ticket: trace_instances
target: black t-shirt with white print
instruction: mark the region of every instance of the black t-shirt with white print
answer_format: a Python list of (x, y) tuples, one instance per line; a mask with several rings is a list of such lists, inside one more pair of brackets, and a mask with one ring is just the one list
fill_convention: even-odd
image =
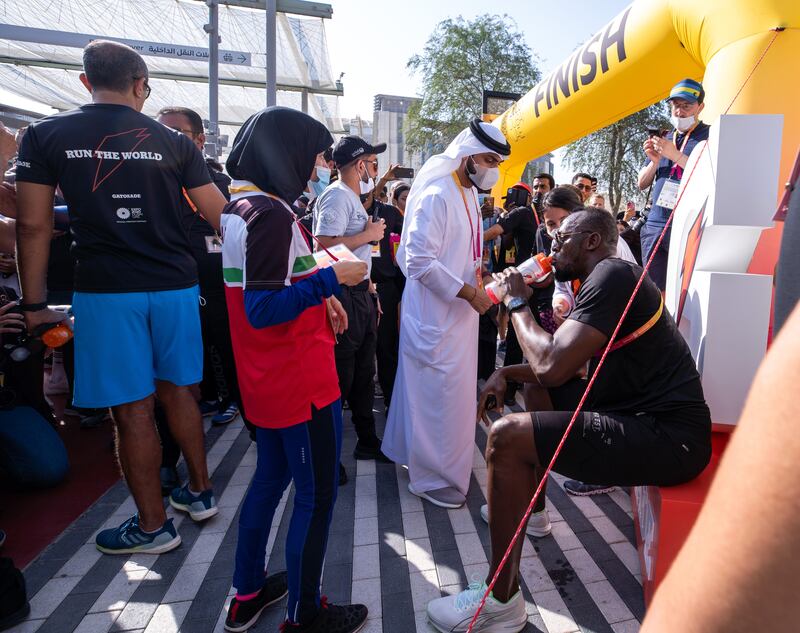
[(90, 104), (49, 117), (31, 125), (22, 141), (17, 162), (17, 181), (59, 186), (68, 206), (75, 261), (75, 290), (83, 292), (128, 292), (179, 289), (197, 284), (197, 271), (182, 218), (184, 206), (182, 188), (191, 189), (211, 182), (202, 154), (189, 139), (127, 106), (110, 104)]

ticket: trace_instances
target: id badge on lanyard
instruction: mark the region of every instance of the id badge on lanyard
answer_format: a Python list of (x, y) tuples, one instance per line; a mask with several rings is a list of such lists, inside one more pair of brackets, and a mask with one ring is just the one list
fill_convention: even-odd
[(680, 182), (671, 178), (668, 178), (663, 185), (659, 196), (656, 202), (656, 205), (670, 210), (674, 209), (677, 202)]
[[(473, 222), (472, 213), (463, 190), (458, 179), (456, 172), (452, 172), (452, 176), (457, 188), (460, 192), (469, 224), (470, 230), (470, 241), (471, 251), (477, 288), (483, 288), (482, 269), (482, 246), (480, 242), (481, 235), (480, 231), (481, 223), (479, 210), (475, 222)], [(474, 198), (474, 192), (472, 193), (477, 210), (479, 208), (477, 198)]]
[[(677, 203), (679, 186), (683, 170), (677, 163), (672, 166), (667, 180), (665, 181), (658, 198), (656, 201), (656, 205), (670, 210), (674, 209)], [(696, 122), (685, 134), (683, 141), (679, 149), (682, 155), (692, 132), (697, 125)], [(673, 143), (677, 143), (677, 131), (673, 136)]]

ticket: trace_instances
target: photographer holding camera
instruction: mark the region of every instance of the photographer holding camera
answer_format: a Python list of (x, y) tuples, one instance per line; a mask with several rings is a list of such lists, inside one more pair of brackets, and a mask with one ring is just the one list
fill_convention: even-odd
[[(673, 87), (668, 98), (674, 130), (666, 135), (657, 130), (648, 130), (648, 137), (642, 146), (650, 162), (639, 171), (638, 184), (641, 191), (653, 186), (652, 197), (654, 203), (649, 214), (645, 216), (640, 231), (643, 263), (647, 261), (676, 203), (679, 185), (690, 154), (697, 144), (708, 139), (710, 126), (699, 121), (699, 116), (703, 109), (704, 91), (700, 83), (691, 79), (684, 79)], [(650, 277), (663, 292), (665, 288), (670, 234), (668, 231), (654, 258), (649, 270)]]

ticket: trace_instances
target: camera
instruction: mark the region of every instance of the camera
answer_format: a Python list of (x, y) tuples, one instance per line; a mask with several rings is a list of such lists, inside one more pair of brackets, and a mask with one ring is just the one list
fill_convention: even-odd
[(511, 187), (507, 190), (505, 208), (512, 209), (527, 205), (529, 193), (523, 189)]
[(630, 230), (639, 233), (641, 229), (646, 223), (650, 212), (650, 208), (645, 208), (641, 213), (637, 213), (635, 221), (630, 225)]
[(542, 207), (544, 198), (544, 194), (538, 190), (532, 197), (532, 204), (537, 214), (541, 215), (543, 211)]

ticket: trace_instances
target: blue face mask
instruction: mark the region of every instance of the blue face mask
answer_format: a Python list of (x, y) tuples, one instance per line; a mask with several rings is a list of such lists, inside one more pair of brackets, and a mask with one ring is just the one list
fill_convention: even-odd
[(317, 181), (308, 180), (308, 187), (314, 198), (318, 197), (326, 188), (328, 185), (321, 180)]
[(308, 189), (313, 195), (313, 197), (318, 197), (330, 183), (331, 170), (326, 167), (317, 166), (316, 169), (317, 181), (309, 180), (308, 183)]

